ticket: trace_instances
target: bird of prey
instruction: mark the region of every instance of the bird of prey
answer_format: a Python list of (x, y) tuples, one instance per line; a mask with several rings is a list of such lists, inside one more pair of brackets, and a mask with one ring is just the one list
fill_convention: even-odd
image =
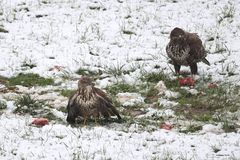
[(70, 123), (75, 123), (75, 118), (79, 116), (83, 118), (84, 119), (84, 123), (83, 124), (85, 125), (87, 119), (92, 118), (94, 118), (95, 122), (96, 123), (97, 123), (97, 119), (101, 116), (108, 118), (111, 116), (117, 116), (119, 120), (121, 117), (119, 113), (115, 107), (114, 107), (112, 102), (110, 98), (108, 97), (106, 93), (99, 89), (95, 87), (94, 86), (94, 82), (93, 84), (92, 79), (86, 76), (82, 76), (78, 82), (78, 89), (69, 99), (67, 107), (68, 114), (67, 117), (67, 121)]
[(175, 72), (178, 76), (179, 74), (181, 65), (188, 66), (190, 66), (191, 72), (192, 76), (193, 75), (197, 74), (197, 63), (201, 61), (208, 65), (210, 65), (210, 64), (206, 58), (206, 52), (199, 37), (196, 33), (191, 33), (187, 32), (180, 28), (175, 27), (171, 32), (170, 35), (170, 41), (166, 47), (166, 51), (168, 56), (171, 60), (174, 66)]

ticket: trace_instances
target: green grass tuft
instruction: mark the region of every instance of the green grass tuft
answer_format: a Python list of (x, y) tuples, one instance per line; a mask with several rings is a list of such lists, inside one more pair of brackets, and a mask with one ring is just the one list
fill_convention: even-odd
[[(236, 90), (237, 86), (233, 86), (229, 84), (220, 84), (215, 88), (209, 88), (207, 87), (202, 84), (194, 87), (200, 92), (196, 95), (192, 95), (182, 89), (179, 90), (179, 91), (181, 95), (178, 99), (175, 100), (179, 103), (179, 106), (174, 108), (173, 108), (177, 116), (178, 115), (183, 115), (186, 119), (190, 120), (194, 120), (204, 122), (210, 122), (212, 121), (217, 122), (221, 122), (225, 123), (225, 121), (221, 116), (224, 112), (224, 114), (228, 114), (230, 112), (237, 112), (240, 108), (240, 99), (239, 90)], [(230, 127), (226, 124), (225, 127), (226, 132)], [(232, 122), (231, 120), (228, 121)]]
[(147, 91), (145, 97), (146, 97), (144, 101), (146, 102), (144, 103), (150, 103), (157, 102), (158, 98), (159, 98), (158, 93), (158, 92), (152, 85)]
[(106, 89), (108, 93), (110, 93), (112, 95), (116, 95), (117, 93), (124, 92), (136, 92), (138, 91), (135, 85), (131, 85), (126, 83), (118, 83), (107, 87)]
[(236, 132), (236, 129), (235, 125), (227, 121), (224, 121), (223, 126), (223, 130), (228, 133), (229, 132)]
[(105, 67), (104, 72), (109, 75), (116, 77), (121, 76), (121, 75), (131, 73), (125, 70), (124, 71), (124, 66), (126, 65), (122, 65), (118, 64), (116, 65), (114, 65), (110, 67), (106, 66)]
[(50, 85), (54, 84), (54, 80), (50, 78), (45, 78), (41, 77), (37, 74), (32, 73), (22, 74), (21, 73), (15, 77), (10, 78), (9, 81), (9, 85), (11, 86), (18, 85), (22, 85), (27, 87), (36, 86), (43, 86)]
[(7, 33), (8, 33), (8, 30), (5, 29), (0, 26), (0, 32)]
[(24, 94), (26, 95), (19, 96), (15, 102), (14, 104), (16, 105), (16, 110), (15, 108), (14, 113), (25, 114), (36, 115), (41, 112), (42, 109), (43, 111), (43, 106), (46, 104), (42, 101), (36, 100), (29, 95), (30, 94)]
[(174, 80), (170, 79), (170, 77), (168, 75), (161, 71), (162, 72), (152, 73), (147, 73), (143, 75), (140, 79), (143, 81), (153, 83), (158, 83), (160, 81), (164, 81), (165, 84), (167, 88), (170, 88), (168, 89), (179, 87), (178, 81), (175, 78)]
[(132, 35), (136, 35), (136, 33), (132, 31), (128, 30), (123, 30), (123, 34)]
[(85, 76), (98, 76), (102, 74), (102, 71), (101, 70), (97, 71), (92, 71), (87, 69), (81, 68), (80, 68), (76, 71), (76, 75), (77, 74)]
[(65, 97), (69, 97), (75, 93), (77, 91), (75, 90), (63, 89), (65, 90), (60, 90), (60, 94)]
[(198, 121), (207, 122), (211, 120), (212, 118), (212, 114), (208, 113), (204, 113), (199, 115), (194, 115), (194, 119)]
[(5, 84), (7, 83), (9, 79), (6, 77), (0, 75), (0, 83)]
[(54, 120), (55, 121), (61, 122), (63, 120), (61, 119), (55, 115), (51, 112), (47, 112), (49, 113), (45, 113), (42, 117), (48, 119), (50, 121)]
[(67, 107), (60, 107), (58, 110), (62, 112), (67, 113)]
[(7, 108), (7, 104), (5, 100), (0, 100), (0, 109), (6, 109)]
[(140, 78), (142, 79), (140, 80), (154, 83), (156, 83), (162, 80), (165, 81), (163, 80), (168, 80), (169, 79), (167, 75), (162, 72), (157, 72), (159, 73), (149, 73), (142, 75), (144, 76)]
[(202, 126), (194, 125), (189, 125), (186, 130), (182, 130), (179, 132), (186, 133), (190, 133), (188, 132), (192, 133), (196, 132), (200, 130), (202, 130)]

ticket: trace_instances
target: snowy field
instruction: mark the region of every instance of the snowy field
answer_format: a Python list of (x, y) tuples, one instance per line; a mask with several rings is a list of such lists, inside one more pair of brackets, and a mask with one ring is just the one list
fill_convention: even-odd
[[(0, 27), (8, 32), (0, 32), (0, 75), (10, 78), (21, 73), (36, 73), (47, 78), (52, 78), (56, 81), (54, 86), (28, 88), (17, 85), (18, 93), (10, 92), (0, 92), (0, 99), (6, 101), (7, 108), (0, 111), (0, 159), (67, 159), (139, 159), (157, 159), (166, 160), (170, 159), (199, 160), (240, 160), (240, 131), (225, 133), (220, 125), (204, 124), (201, 131), (193, 133), (180, 133), (178, 129), (166, 130), (151, 126), (143, 127), (135, 123), (129, 125), (115, 122), (97, 126), (72, 127), (65, 122), (66, 114), (54, 108), (52, 112), (64, 122), (50, 121), (49, 125), (38, 127), (30, 125), (34, 117), (27, 115), (22, 116), (12, 113), (15, 108), (14, 99), (20, 93), (28, 93), (43, 100), (48, 101), (57, 108), (61, 106), (65, 108), (68, 99), (54, 92), (58, 89), (77, 89), (77, 80), (80, 76), (75, 73), (79, 68), (104, 73), (96, 82), (97, 87), (104, 89), (109, 85), (123, 81), (131, 85), (141, 83), (140, 77), (143, 72), (163, 72), (173, 77), (173, 66), (169, 64), (165, 49), (169, 39), (169, 33), (175, 27), (180, 27), (190, 32), (196, 32), (201, 38), (206, 49), (209, 53), (207, 57), (212, 66), (198, 63), (199, 77), (211, 77), (212, 81), (218, 84), (224, 82), (240, 85), (240, 0), (234, 0), (125, 0), (13, 0), (0, 0)], [(117, 70), (127, 71), (119, 76), (110, 74)], [(149, 109), (145, 116), (149, 116), (156, 110)], [(160, 99), (158, 103), (170, 104)], [(6, 86), (0, 82), (0, 90)], [(183, 67), (183, 70), (189, 71), (189, 67)], [(240, 112), (238, 108), (237, 116), (240, 117)], [(240, 126), (239, 118), (236, 123)], [(174, 114), (170, 110), (168, 114)], [(141, 96), (138, 101), (142, 102)]]

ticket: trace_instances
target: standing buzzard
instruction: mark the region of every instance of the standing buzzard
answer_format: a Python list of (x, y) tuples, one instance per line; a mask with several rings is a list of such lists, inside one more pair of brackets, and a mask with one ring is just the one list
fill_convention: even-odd
[(175, 70), (176, 74), (179, 74), (181, 65), (190, 66), (191, 72), (192, 76), (193, 75), (197, 74), (197, 63), (201, 61), (208, 65), (210, 65), (210, 64), (206, 58), (206, 53), (201, 41), (199, 37), (196, 33), (191, 33), (187, 32), (182, 29), (178, 28), (175, 28), (171, 31), (170, 36), (170, 41), (167, 46), (166, 50), (168, 57), (172, 60)]
[(96, 123), (99, 116), (103, 116), (106, 118), (108, 118), (115, 115), (120, 119), (121, 119), (121, 117), (115, 107), (114, 107), (112, 102), (108, 97), (105, 92), (93, 86), (95, 85), (89, 77), (84, 76), (82, 77), (81, 77), (78, 83), (78, 89), (75, 93), (75, 94), (71, 96), (68, 102), (67, 109), (68, 113), (67, 120), (70, 123), (75, 123), (75, 118), (79, 116), (83, 117), (84, 121), (84, 126), (85, 124), (87, 119), (92, 117), (93, 119), (94, 117), (95, 123)]

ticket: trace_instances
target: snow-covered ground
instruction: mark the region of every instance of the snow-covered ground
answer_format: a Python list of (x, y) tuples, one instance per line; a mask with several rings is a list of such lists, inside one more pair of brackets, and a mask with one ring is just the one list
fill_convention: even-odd
[[(240, 85), (240, 0), (234, 0), (114, 0), (0, 0), (0, 27), (8, 30), (8, 34), (0, 32), (0, 75), (10, 77), (23, 72), (34, 72), (46, 77), (53, 77), (57, 78), (66, 73), (70, 76), (75, 75), (75, 71), (80, 68), (105, 71), (115, 68), (121, 68), (125, 70), (135, 70), (121, 77), (129, 83), (137, 83), (142, 70), (149, 72), (162, 70), (166, 73), (172, 74), (173, 67), (167, 63), (165, 47), (169, 40), (169, 33), (175, 27), (181, 27), (190, 32), (197, 32), (201, 38), (209, 53), (207, 59), (211, 62), (211, 67), (199, 62), (199, 76), (211, 76), (214, 81), (229, 81)], [(202, 132), (194, 134), (186, 134), (158, 129), (152, 132), (138, 131), (133, 124), (127, 132), (121, 130), (121, 124), (108, 124), (110, 126), (73, 128), (64, 124), (52, 124), (39, 128), (29, 125), (33, 117), (23, 116), (17, 116), (11, 113), (11, 109), (15, 107), (12, 103), (8, 102), (8, 112), (1, 115), (0, 126), (0, 159), (172, 159), (194, 159), (198, 160), (213, 159), (240, 159), (240, 133), (231, 133), (211, 132), (211, 126), (206, 126)], [(100, 87), (106, 86), (107, 79), (97, 80)], [(62, 66), (63, 71), (55, 70), (53, 66)], [(26, 68), (25, 64), (33, 64), (37, 67)], [(71, 84), (70, 88), (76, 88), (76, 80)], [(182, 67), (186, 70), (190, 69)]]
[[(132, 132), (136, 125), (131, 126), (130, 132), (126, 132), (113, 130), (111, 126), (107, 127), (91, 127), (73, 128), (69, 126), (57, 124), (52, 125), (52, 124), (39, 128), (29, 126), (31, 118), (5, 115), (1, 116), (0, 125), (1, 132), (0, 136), (1, 140), (1, 148), (0, 146), (1, 159), (75, 159), (157, 159), (195, 159), (199, 160), (214, 159), (239, 159), (240, 155), (239, 149), (240, 147), (240, 138), (239, 134), (233, 133), (227, 133), (218, 134), (209, 132), (198, 135), (190, 135), (182, 134), (172, 131), (160, 130), (152, 132)], [(212, 126), (206, 126), (205, 130), (209, 131)]]
[[(153, 70), (154, 65), (158, 65), (167, 72), (171, 72), (170, 66), (167, 64), (165, 47), (169, 40), (169, 32), (176, 26), (181, 27), (190, 32), (197, 32), (203, 41), (207, 49), (211, 54), (207, 57), (212, 65), (210, 67), (203, 64), (199, 65), (200, 74), (205, 75), (211, 75), (217, 80), (223, 80), (228, 71), (238, 75), (228, 78), (239, 82), (240, 62), (238, 58), (240, 47), (239, 42), (240, 38), (239, 34), (240, 20), (240, 2), (236, 0), (201, 0), (197, 1), (189, 0), (177, 0), (175, 4), (172, 0), (156, 1), (112, 1), (88, 1), (66, 0), (42, 0), (37, 1), (31, 0), (1, 0), (0, 7), (2, 14), (0, 23), (10, 32), (6, 34), (0, 33), (0, 49), (1, 56), (0, 65), (0, 75), (11, 76), (23, 71), (21, 66), (25, 63), (31, 63), (37, 65), (29, 71), (45, 75), (51, 75), (53, 71), (48, 70), (55, 65), (64, 66), (68, 72), (73, 72), (81, 67), (93, 70), (96, 69), (107, 69), (113, 67), (122, 67), (127, 70), (132, 67), (145, 69), (146, 71)], [(134, 34), (124, 34), (123, 31), (130, 31)], [(222, 49), (227, 50), (221, 53), (215, 53)], [(226, 17), (220, 23), (221, 17)], [(210, 39), (215, 39), (212, 41), (207, 41)]]

